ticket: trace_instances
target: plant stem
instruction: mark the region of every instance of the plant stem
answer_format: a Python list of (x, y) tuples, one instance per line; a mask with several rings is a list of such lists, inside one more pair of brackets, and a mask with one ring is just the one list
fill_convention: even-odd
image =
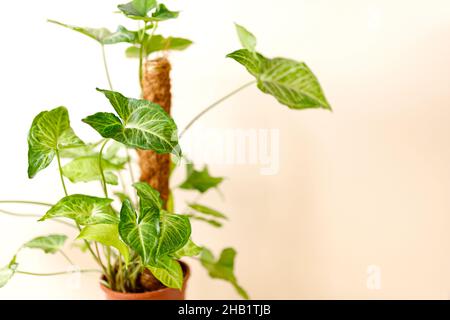
[(140, 41), (139, 60), (139, 82), (141, 89), (142, 90), (143, 90), (143, 86), (142, 82), (143, 78), (143, 61), (144, 43), (145, 35), (147, 24), (147, 22), (144, 22), (144, 26), (140, 35)]
[(75, 265), (71, 259), (63, 252), (65, 251), (59, 250), (60, 254), (72, 265)]
[(131, 180), (132, 185), (135, 181), (135, 178), (131, 162), (131, 158), (128, 148), (126, 148), (126, 155), (128, 159), (127, 163), (130, 176)]
[(113, 91), (113, 88), (111, 79), (109, 71), (109, 69), (106, 57), (105, 47), (102, 43), (101, 47), (102, 53), (102, 58), (106, 75), (110, 90)]
[(53, 204), (41, 202), (32, 201), (18, 200), (0, 200), (0, 203), (10, 204), (8, 203), (15, 204), (25, 204), (36, 205), (52, 207), (53, 205)]
[(76, 273), (84, 273), (97, 272), (101, 273), (101, 271), (96, 269), (84, 269), (80, 270), (66, 271), (47, 273), (40, 273), (30, 272), (18, 270), (15, 272), (18, 274), (28, 275), (37, 276), (54, 276), (67, 274)]
[(68, 196), (68, 194), (66, 186), (64, 180), (63, 174), (59, 152), (60, 151), (56, 150), (56, 154), (58, 165), (59, 172), (62, 185), (64, 190), (65, 196)]
[(102, 146), (99, 152), (98, 163), (99, 161), (99, 168), (101, 176), (102, 185), (104, 194), (107, 199), (108, 197), (108, 192), (107, 188), (106, 181), (103, 169), (103, 161), (102, 154), (104, 149), (106, 145), (109, 140), (107, 138), (102, 145)]
[(253, 80), (252, 81), (245, 84), (236, 89), (231, 92), (210, 105), (194, 117), (188, 124), (181, 132), (179, 138), (180, 140), (182, 137), (191, 126), (200, 118), (215, 107), (221, 103), (234, 95), (244, 89), (248, 87), (256, 82), (257, 81)]
[[(128, 169), (130, 176), (131, 180), (131, 184), (134, 184), (135, 180), (135, 177), (134, 172), (132, 166), (131, 157), (128, 148), (125, 148), (126, 152), (127, 160), (128, 158), (127, 163)], [(131, 192), (134, 196), (134, 199), (135, 203), (138, 203), (137, 194), (133, 189), (133, 187)]]
[[(11, 212), (6, 210), (0, 209), (0, 213), (16, 217), (27, 218), (41, 218), (42, 216), (43, 215), (33, 214), (26, 214)], [(68, 222), (61, 220), (55, 219), (50, 220), (53, 221), (69, 226), (73, 228), (76, 228), (76, 226)]]

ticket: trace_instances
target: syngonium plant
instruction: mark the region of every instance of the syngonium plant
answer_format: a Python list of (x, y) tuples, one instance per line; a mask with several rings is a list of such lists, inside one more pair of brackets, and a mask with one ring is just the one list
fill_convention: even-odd
[[(98, 89), (108, 100), (115, 112), (99, 112), (88, 116), (82, 121), (97, 131), (102, 138), (94, 143), (84, 143), (70, 126), (68, 110), (63, 106), (39, 113), (33, 120), (28, 137), (28, 177), (33, 178), (55, 161), (59, 171), (64, 197), (55, 204), (29, 201), (2, 201), (2, 203), (24, 203), (50, 207), (38, 221), (53, 220), (70, 226), (79, 231), (74, 243), (92, 256), (101, 270), (86, 269), (42, 274), (20, 270), (16, 253), (9, 264), (0, 270), (0, 287), (4, 286), (14, 274), (55, 275), (71, 272), (102, 272), (104, 285), (115, 291), (126, 292), (142, 292), (140, 277), (144, 272), (149, 272), (166, 287), (182, 289), (183, 283), (183, 271), (178, 260), (184, 257), (192, 257), (199, 260), (211, 277), (229, 281), (243, 298), (248, 298), (246, 291), (238, 284), (234, 271), (235, 250), (226, 247), (216, 259), (210, 250), (195, 243), (192, 239), (190, 220), (195, 219), (206, 222), (215, 227), (220, 227), (227, 217), (219, 211), (197, 202), (188, 202), (185, 210), (180, 211), (174, 210), (173, 199), (164, 204), (158, 192), (145, 182), (132, 182), (132, 189), (123, 178), (123, 172), (127, 165), (132, 181), (134, 177), (128, 149), (151, 150), (159, 154), (172, 154), (174, 164), (179, 163), (183, 156), (178, 140), (202, 116), (223, 101), (246, 87), (255, 84), (259, 90), (274, 97), (279, 103), (295, 110), (314, 108), (331, 109), (315, 76), (305, 63), (285, 58), (268, 58), (256, 51), (256, 37), (241, 25), (235, 25), (242, 48), (227, 55), (245, 67), (254, 79), (238, 88), (200, 112), (179, 134), (174, 120), (158, 105), (149, 101), (127, 97), (113, 90), (105, 54), (105, 46), (120, 43), (129, 43), (126, 56), (139, 59), (139, 80), (143, 78), (143, 62), (152, 55), (173, 50), (184, 50), (192, 44), (190, 40), (178, 37), (165, 37), (156, 33), (159, 23), (176, 18), (179, 14), (154, 0), (135, 0), (118, 6), (119, 11), (128, 18), (138, 21), (140, 29), (130, 30), (120, 25), (114, 33), (104, 28), (86, 28), (50, 21), (79, 32), (100, 43), (106, 73), (110, 90)], [(211, 176), (206, 166), (199, 171), (189, 161), (186, 165), (186, 179), (178, 188), (195, 191), (201, 194), (218, 187), (224, 178)], [(18, 251), (26, 248), (40, 249), (49, 254), (60, 253), (72, 264), (71, 260), (62, 250), (68, 236), (60, 234), (53, 234), (35, 238), (23, 245)], [(104, 195), (100, 197), (83, 194), (69, 194), (65, 179), (69, 179), (72, 183), (100, 181)], [(119, 191), (114, 187), (119, 185), (123, 188)], [(0, 210), (5, 213), (16, 214), (4, 210)]]

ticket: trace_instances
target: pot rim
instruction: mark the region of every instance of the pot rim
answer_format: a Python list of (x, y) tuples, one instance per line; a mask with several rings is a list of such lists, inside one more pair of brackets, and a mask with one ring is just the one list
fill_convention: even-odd
[[(157, 290), (134, 293), (130, 292), (123, 292), (115, 291), (103, 285), (103, 283), (99, 282), (101, 289), (108, 295), (113, 295), (117, 297), (121, 296), (124, 297), (129, 297), (133, 296), (142, 297), (150, 297), (164, 292), (173, 290), (180, 291), (184, 291), (186, 287), (186, 283), (190, 276), (190, 268), (188, 264), (182, 261), (178, 261), (182, 266), (183, 270), (185, 270), (183, 281), (183, 285), (181, 289), (165, 287)], [(103, 273), (100, 279), (103, 279), (104, 277)]]

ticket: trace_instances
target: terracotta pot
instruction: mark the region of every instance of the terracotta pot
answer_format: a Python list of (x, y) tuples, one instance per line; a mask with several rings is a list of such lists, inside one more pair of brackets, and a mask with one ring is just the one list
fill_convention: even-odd
[(185, 298), (186, 285), (190, 275), (190, 269), (188, 265), (180, 261), (180, 263), (184, 272), (184, 279), (183, 286), (181, 290), (172, 288), (165, 288), (154, 291), (150, 291), (139, 293), (129, 293), (117, 292), (110, 289), (106, 287), (100, 283), (100, 287), (105, 294), (107, 300), (184, 300)]

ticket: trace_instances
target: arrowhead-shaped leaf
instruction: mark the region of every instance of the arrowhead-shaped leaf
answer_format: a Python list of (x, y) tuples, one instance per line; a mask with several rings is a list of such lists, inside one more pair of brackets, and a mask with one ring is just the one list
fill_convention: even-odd
[(136, 41), (137, 33), (132, 31), (127, 30), (125, 27), (121, 26), (118, 27), (116, 32), (112, 32), (105, 28), (98, 28), (82, 27), (65, 24), (54, 20), (47, 20), (50, 22), (69, 29), (76, 31), (89, 37), (93, 39), (101, 44), (106, 45), (126, 42), (127, 43), (133, 43)]
[(206, 164), (202, 171), (195, 170), (192, 166), (188, 164), (186, 168), (187, 168), (187, 177), (185, 181), (180, 185), (180, 188), (190, 190), (197, 190), (202, 193), (203, 193), (212, 188), (216, 187), (223, 181), (223, 177), (214, 177), (210, 176), (208, 169)]
[(91, 126), (101, 134), (104, 138), (111, 138), (130, 147), (148, 150), (152, 150), (158, 153), (172, 153), (179, 156), (181, 152), (178, 145), (177, 128), (172, 118), (158, 105), (145, 100), (139, 100), (125, 97), (121, 94), (117, 92), (105, 90), (98, 90), (104, 93), (117, 113), (119, 117), (109, 113), (97, 113), (82, 120)]
[(240, 287), (234, 274), (234, 260), (236, 255), (236, 251), (232, 248), (227, 248), (222, 251), (220, 258), (216, 261), (211, 251), (205, 248), (204, 247), (200, 258), (202, 265), (208, 270), (210, 277), (225, 280), (231, 283), (239, 294), (245, 299), (249, 299), (249, 297), (245, 290), (241, 287)]
[(191, 203), (187, 205), (189, 206), (189, 207), (197, 212), (207, 215), (210, 215), (218, 218), (227, 219), (227, 217), (222, 213), (216, 210), (206, 206), (196, 203)]
[(83, 228), (80, 233), (77, 239), (84, 239), (88, 241), (95, 241), (107, 246), (111, 246), (117, 249), (121, 254), (124, 258), (125, 262), (128, 263), (129, 259), (129, 252), (128, 248), (125, 243), (121, 241), (119, 237), (118, 224), (96, 224), (94, 225), (89, 225)]
[(179, 262), (175, 260), (167, 257), (158, 261), (157, 267), (148, 265), (147, 267), (158, 280), (166, 286), (170, 288), (174, 288), (181, 289), (183, 285), (183, 272)]
[(28, 137), (28, 174), (29, 178), (33, 178), (39, 171), (49, 166), (58, 151), (62, 149), (77, 146), (84, 144), (75, 134), (70, 126), (70, 122), (68, 112), (65, 107), (59, 107), (50, 111), (43, 111), (35, 117), (31, 126)]
[(174, 214), (163, 211), (162, 210), (160, 218), (160, 232), (158, 241), (157, 252), (156, 250), (157, 257), (162, 257), (174, 253), (185, 246), (188, 241), (191, 234), (191, 227), (188, 216), (182, 215)]
[(159, 217), (159, 212), (146, 211), (138, 216), (131, 204), (129, 200), (125, 200), (122, 205), (122, 208), (120, 214), (119, 233), (123, 241), (140, 255), (144, 264), (154, 263), (155, 249), (158, 239)]
[(245, 28), (239, 24), (235, 24), (236, 30), (240, 41), (242, 46), (246, 49), (251, 52), (255, 51), (257, 41), (255, 36)]
[(253, 53), (245, 49), (241, 49), (226, 56), (235, 60), (247, 68), (247, 69), (257, 80), (257, 85), (260, 90), (275, 97), (280, 103), (293, 109), (322, 108), (332, 110), (316, 77), (305, 63), (283, 58), (279, 58), (269, 59), (257, 53)]
[[(101, 173), (99, 165), (99, 160), (97, 155), (93, 156), (81, 157), (75, 159), (63, 166), (63, 175), (68, 178), (71, 182), (75, 183), (82, 182), (88, 182), (97, 180), (101, 181)], [(123, 163), (119, 165), (112, 163), (106, 159), (102, 159), (102, 167), (104, 172), (106, 183), (114, 185), (118, 185), (118, 180), (116, 175), (112, 172), (123, 169)]]
[(106, 224), (118, 224), (119, 219), (112, 209), (111, 204), (113, 200), (105, 198), (101, 198), (78, 194), (74, 194), (63, 198), (48, 211), (40, 220), (41, 221), (58, 217), (63, 217), (71, 219), (81, 225)]
[(67, 239), (67, 235), (51, 234), (53, 235), (43, 236), (37, 237), (24, 244), (23, 247), (28, 248), (36, 249), (40, 249), (44, 251), (46, 253), (50, 253), (52, 254), (57, 252), (62, 248), (64, 244)]
[[(175, 50), (180, 51), (185, 49), (189, 47), (192, 43), (192, 41), (184, 38), (172, 37), (168, 37), (166, 38), (160, 35), (154, 35), (151, 37), (146, 37), (147, 40), (144, 41), (144, 55), (147, 56), (154, 52), (163, 51)], [(127, 57), (132, 58), (140, 58), (140, 48), (136, 46), (132, 46), (127, 49), (126, 52)]]

